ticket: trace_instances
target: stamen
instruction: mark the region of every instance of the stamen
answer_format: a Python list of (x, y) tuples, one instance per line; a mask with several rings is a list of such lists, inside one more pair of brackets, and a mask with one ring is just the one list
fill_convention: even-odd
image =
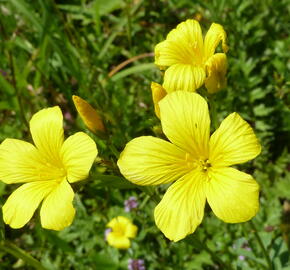
[(200, 164), (203, 171), (206, 172), (211, 166), (211, 164), (208, 159), (204, 160), (200, 160)]

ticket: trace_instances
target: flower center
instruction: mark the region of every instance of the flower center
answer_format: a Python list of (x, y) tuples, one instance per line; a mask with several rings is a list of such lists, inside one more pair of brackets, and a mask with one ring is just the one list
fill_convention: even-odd
[(203, 160), (205, 159), (200, 159), (199, 161), (199, 165), (204, 172), (207, 172), (208, 170), (211, 166), (211, 164), (209, 160), (207, 159)]
[(35, 168), (38, 174), (40, 180), (53, 180), (62, 181), (64, 177), (65, 177), (67, 173), (65, 169), (66, 168), (64, 168), (60, 166), (56, 166), (52, 164), (49, 162), (45, 162)]
[(201, 168), (201, 169), (203, 172), (207, 172), (209, 168), (213, 167), (212, 166), (208, 158), (202, 157), (198, 159), (196, 159), (191, 155), (187, 153), (186, 152), (185, 158), (187, 166), (192, 169)]
[(113, 229), (113, 231), (116, 235), (120, 237), (125, 235), (125, 229), (123, 225), (121, 224), (116, 224), (116, 225)]

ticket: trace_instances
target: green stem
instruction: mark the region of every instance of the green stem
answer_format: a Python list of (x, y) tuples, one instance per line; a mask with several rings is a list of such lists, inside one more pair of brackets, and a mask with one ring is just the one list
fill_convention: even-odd
[(131, 0), (127, 0), (126, 2), (127, 2), (126, 8), (127, 22), (127, 34), (129, 46), (130, 50), (132, 47), (132, 41), (131, 34), (132, 30), (131, 21)]
[(12, 83), (14, 87), (17, 99), (19, 106), (20, 113), (23, 121), (26, 126), (28, 129), (29, 131), (29, 125), (27, 120), (26, 119), (24, 109), (21, 98), (19, 89), (17, 85), (15, 73), (14, 67), (14, 63), (12, 54), (9, 52), (8, 51), (9, 56), (9, 60), (12, 77)]
[(265, 258), (269, 267), (269, 270), (273, 270), (273, 266), (271, 260), (267, 251), (257, 231), (255, 224), (250, 220), (249, 223), (254, 233), (255, 237), (259, 244), (261, 248)]
[[(18, 88), (16, 79), (15, 72), (13, 56), (12, 52), (10, 50), (12, 49), (8, 49), (8, 59), (12, 77), (12, 83), (14, 88), (18, 103), (19, 107), (20, 114), (22, 118), (24, 123), (28, 129), (29, 131), (29, 126), (28, 122), (25, 117), (24, 109), (21, 98), (19, 88)], [(5, 30), (5, 27), (0, 18), (0, 29), (3, 34), (5, 40), (9, 41), (9, 37)]]
[(208, 98), (210, 110), (212, 126), (213, 126), (213, 127), (215, 131), (218, 127), (217, 112), (215, 104), (214, 95), (210, 94), (209, 94)]
[(38, 270), (48, 270), (44, 267), (43, 267), (41, 263), (26, 252), (12, 243), (6, 240), (0, 243), (0, 250), (1, 250), (10, 254), (17, 258), (21, 259), (31, 266)]
[(149, 195), (151, 199), (152, 198), (155, 202), (155, 203), (159, 203), (161, 200), (160, 196), (155, 192), (154, 187), (148, 186), (140, 186), (139, 189)]

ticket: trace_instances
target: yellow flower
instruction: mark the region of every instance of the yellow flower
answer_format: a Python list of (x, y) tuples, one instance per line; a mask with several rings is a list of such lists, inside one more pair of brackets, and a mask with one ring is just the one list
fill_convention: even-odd
[(224, 53), (228, 50), (226, 43), (226, 33), (221, 25), (214, 23), (211, 26), (203, 41), (202, 32), (199, 23), (195, 20), (190, 19), (181, 23), (167, 35), (166, 39), (155, 46), (155, 63), (161, 69), (166, 69), (164, 76), (164, 81), (163, 86), (168, 93), (178, 90), (190, 91), (194, 91), (200, 87), (206, 82), (205, 86), (211, 94), (216, 92), (225, 86), (227, 63), (225, 54), (221, 53), (214, 54), (217, 47), (222, 40), (222, 46)]
[(73, 101), (76, 108), (79, 114), (87, 127), (93, 132), (97, 132), (99, 131), (104, 132), (105, 128), (101, 118), (97, 112), (91, 105), (81, 98), (79, 96), (73, 95)]
[(256, 157), (261, 152), (261, 147), (250, 125), (240, 117), (237, 113), (233, 113), (224, 119), (219, 128), (210, 136), (210, 120), (208, 106), (204, 98), (194, 92), (176, 91), (168, 95), (159, 102), (160, 108), (162, 129), (170, 142), (150, 136), (143, 136), (134, 139), (127, 144), (118, 161), (118, 166), (122, 174), (130, 181), (139, 185), (155, 185), (169, 183), (175, 181), (169, 188), (154, 211), (155, 222), (159, 228), (170, 240), (177, 241), (194, 232), (203, 219), (205, 204), (207, 200), (215, 215), (225, 222), (231, 223), (244, 222), (252, 218), (257, 213), (259, 206), (258, 197), (259, 187), (252, 176), (229, 166), (246, 162)]
[(130, 246), (130, 239), (128, 238), (135, 238), (137, 233), (138, 228), (127, 218), (122, 216), (118, 216), (110, 221), (107, 225), (107, 227), (111, 228), (111, 232), (108, 233), (106, 237), (109, 244), (110, 245), (119, 249), (128, 249)]
[(61, 230), (68, 226), (72, 223), (75, 213), (73, 205), (74, 192), (70, 184), (86, 178), (97, 154), (97, 149), (93, 140), (83, 132), (79, 132), (69, 137), (64, 142), (63, 119), (61, 109), (58, 106), (41, 110), (34, 115), (30, 122), (30, 130), (35, 146), (25, 141), (14, 139), (5, 139), (0, 146), (0, 180), (7, 184), (12, 184), (25, 183), (15, 190), (9, 197), (3, 207), (3, 214), (4, 222), (14, 228), (22, 228), (31, 218), (42, 201), (40, 216), (42, 227), (55, 230)]

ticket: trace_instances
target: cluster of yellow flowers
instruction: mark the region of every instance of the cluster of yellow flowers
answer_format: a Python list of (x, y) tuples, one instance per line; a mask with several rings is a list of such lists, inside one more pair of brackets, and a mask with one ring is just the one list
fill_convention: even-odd
[(257, 213), (259, 206), (259, 186), (252, 176), (229, 166), (248, 161), (256, 157), (261, 151), (261, 147), (250, 125), (240, 117), (237, 113), (233, 113), (224, 119), (219, 128), (210, 136), (210, 120), (207, 102), (203, 97), (194, 92), (204, 84), (210, 94), (217, 92), (226, 85), (227, 59), (225, 53), (214, 52), (221, 41), (224, 52), (228, 50), (226, 43), (226, 33), (221, 25), (213, 23), (203, 39), (201, 29), (198, 21), (190, 19), (181, 23), (167, 35), (166, 40), (159, 43), (155, 48), (155, 63), (160, 69), (165, 70), (163, 86), (153, 82), (151, 86), (156, 115), (160, 118), (163, 132), (169, 141), (164, 140), (150, 136), (143, 136), (134, 139), (127, 144), (118, 161), (118, 166), (122, 174), (130, 181), (138, 185), (156, 185), (174, 182), (169, 188), (160, 202), (154, 210), (154, 215), (156, 224), (166, 237), (174, 241), (179, 241), (193, 232), (203, 219), (205, 203), (208, 202), (215, 215), (225, 222), (232, 223), (244, 222), (250, 219)]
[[(168, 189), (161, 201), (155, 208), (154, 215), (157, 226), (169, 240), (177, 241), (194, 232), (203, 219), (205, 203), (208, 202), (215, 215), (222, 220), (229, 223), (244, 222), (250, 219), (257, 213), (259, 206), (259, 186), (252, 176), (230, 166), (251, 160), (260, 153), (261, 147), (250, 125), (236, 113), (231, 114), (223, 120), (218, 129), (210, 136), (210, 120), (207, 102), (203, 97), (194, 92), (204, 84), (210, 94), (217, 92), (226, 85), (227, 58), (225, 53), (214, 53), (221, 41), (223, 52), (227, 52), (226, 33), (221, 25), (213, 23), (203, 39), (199, 23), (195, 20), (188, 20), (181, 23), (169, 33), (165, 41), (160, 42), (155, 49), (155, 63), (161, 70), (165, 70), (163, 84), (152, 83), (151, 88), (156, 115), (160, 118), (162, 129), (168, 140), (147, 136), (138, 137), (129, 142), (121, 154), (117, 164), (125, 178), (138, 185), (156, 185), (174, 182)], [(0, 146), (0, 180), (7, 184), (24, 183), (10, 195), (3, 208), (4, 222), (14, 228), (21, 228), (29, 221), (41, 203), (40, 218), (42, 227), (55, 230), (61, 230), (72, 223), (75, 213), (73, 203), (74, 193), (70, 184), (86, 178), (98, 152), (95, 142), (85, 133), (79, 132), (64, 140), (63, 117), (60, 107), (52, 107), (37, 112), (30, 121), (30, 131), (35, 145), (16, 139), (5, 139)], [(129, 238), (135, 238), (138, 228), (126, 218), (120, 216), (110, 221), (107, 226), (111, 229), (107, 236), (108, 243), (118, 248), (127, 248), (131, 245)], [(96, 111), (88, 103), (76, 96), (72, 97), (78, 111), (88, 128), (94, 132), (106, 130)]]

